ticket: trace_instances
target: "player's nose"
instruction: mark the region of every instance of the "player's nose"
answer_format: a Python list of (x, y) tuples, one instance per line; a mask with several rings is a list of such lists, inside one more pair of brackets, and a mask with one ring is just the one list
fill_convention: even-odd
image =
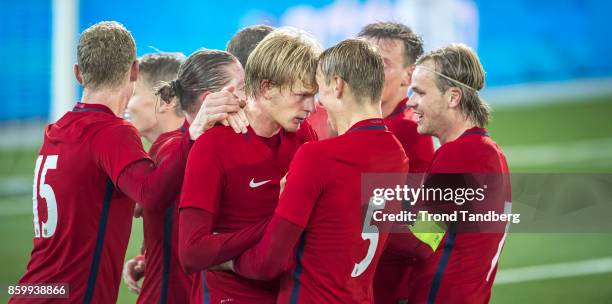
[(308, 98), (305, 100), (303, 109), (309, 113), (310, 113), (314, 112), (315, 108), (315, 96)]

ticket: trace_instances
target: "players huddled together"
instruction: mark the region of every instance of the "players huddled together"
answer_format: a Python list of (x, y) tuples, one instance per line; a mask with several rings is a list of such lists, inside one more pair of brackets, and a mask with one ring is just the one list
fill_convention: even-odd
[[(34, 234), (30, 260), (19, 284), (63, 283), (69, 287), (68, 298), (12, 297), (9, 303), (116, 303), (122, 276), (129, 290), (139, 294), (137, 303), (488, 303), (506, 233), (464, 233), (451, 223), (440, 223), (443, 229), (424, 232), (413, 228), (418, 223), (401, 223), (394, 230), (369, 221), (367, 214), (371, 207), (361, 196), (362, 176), (367, 173), (389, 173), (404, 177), (409, 173), (509, 173), (505, 157), (486, 130), (491, 110), (478, 94), (485, 84), (485, 73), (476, 52), (464, 44), (452, 44), (424, 54), (422, 38), (408, 27), (396, 22), (379, 22), (366, 25), (355, 38), (348, 38), (325, 50), (305, 31), (288, 27), (250, 26), (231, 37), (226, 50), (201, 49), (186, 57), (179, 53), (153, 53), (137, 58), (135, 41), (125, 26), (113, 21), (96, 23), (81, 33), (74, 72), (84, 91), (74, 108), (44, 130), (44, 141), (36, 161), (33, 192)], [(143, 216), (144, 240), (140, 257), (125, 257), (134, 216)], [(146, 152), (140, 137), (152, 144)], [(440, 148), (434, 149), (433, 136), (439, 140)]]

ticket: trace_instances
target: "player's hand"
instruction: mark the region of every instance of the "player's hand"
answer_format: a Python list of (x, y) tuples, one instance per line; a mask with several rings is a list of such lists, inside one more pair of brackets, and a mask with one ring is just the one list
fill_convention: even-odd
[(129, 260), (124, 264), (123, 271), (123, 278), (124, 282), (129, 290), (140, 295), (141, 289), (138, 285), (138, 281), (144, 277), (145, 267), (146, 266), (144, 258), (145, 257), (139, 256)]
[(196, 140), (200, 135), (218, 123), (226, 121), (237, 133), (246, 133), (248, 122), (244, 113), (240, 113), (246, 102), (234, 94), (234, 87), (228, 86), (217, 92), (206, 95), (201, 107), (196, 117), (190, 126), (190, 136), (192, 140)]
[(234, 113), (229, 113), (227, 119), (226, 119), (220, 122), (224, 125), (232, 127), (233, 130), (237, 133), (245, 133), (247, 132), (247, 128), (249, 124), (247, 117), (244, 111), (244, 109), (240, 109), (238, 112)]
[(208, 270), (213, 271), (225, 271), (234, 272), (233, 261), (234, 260), (230, 260), (221, 264), (216, 265), (208, 268)]
[(143, 209), (141, 205), (137, 203), (136, 203), (134, 207), (134, 218), (138, 218), (142, 217)]

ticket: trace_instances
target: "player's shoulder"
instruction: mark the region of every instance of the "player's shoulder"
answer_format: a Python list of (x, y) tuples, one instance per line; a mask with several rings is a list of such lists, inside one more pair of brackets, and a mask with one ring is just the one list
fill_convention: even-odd
[(499, 164), (506, 161), (503, 153), (499, 147), (489, 135), (484, 133), (465, 134), (456, 140), (443, 145), (436, 151), (432, 166), (434, 171), (439, 169), (443, 171), (479, 172), (500, 171)]
[(303, 144), (299, 147), (295, 154), (294, 159), (298, 159), (312, 163), (320, 163), (325, 160), (326, 156), (331, 154), (330, 151), (331, 151), (329, 142), (330, 138), (325, 140), (317, 141), (310, 141)]
[(107, 113), (92, 112), (84, 113), (71, 112), (67, 113), (54, 123), (48, 125), (45, 131), (45, 135), (52, 141), (82, 141), (92, 137), (97, 138), (105, 138), (112, 139), (126, 131), (137, 135), (137, 131), (133, 125), (125, 120), (114, 115)]
[(212, 151), (215, 153), (220, 153), (224, 151), (232, 151), (235, 146), (241, 141), (244, 140), (245, 134), (239, 134), (235, 133), (231, 127), (220, 125), (216, 125), (199, 136), (197, 140), (196, 140), (192, 149), (197, 151), (200, 150)]
[(240, 136), (244, 136), (244, 134), (237, 134), (231, 127), (222, 125), (215, 125), (215, 126), (205, 131), (196, 141), (196, 143), (201, 142), (212, 141), (216, 142), (221, 141), (232, 141), (236, 140), (240, 138)]

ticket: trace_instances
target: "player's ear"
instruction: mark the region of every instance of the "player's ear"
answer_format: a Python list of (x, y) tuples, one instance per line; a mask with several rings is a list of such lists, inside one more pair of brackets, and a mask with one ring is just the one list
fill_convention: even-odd
[(343, 95), (345, 87), (345, 81), (341, 78), (337, 76), (334, 76), (334, 80), (335, 84), (334, 89), (335, 96), (337, 99), (341, 99)]
[(163, 113), (167, 111), (174, 111), (176, 107), (176, 102), (174, 97), (171, 102), (168, 103), (160, 100), (160, 105), (159, 103), (158, 111), (159, 113)]
[(205, 91), (201, 93), (196, 100), (197, 104), (197, 108), (199, 109), (204, 101), (205, 101), (206, 97), (210, 94), (210, 91)]
[(264, 96), (264, 99), (271, 99), (271, 95), (272, 83), (268, 80), (262, 80), (260, 84), (260, 93), (263, 98)]
[(80, 68), (80, 67), (76, 62), (73, 66), (73, 70), (75, 75), (76, 80), (80, 83), (79, 84), (83, 86), (83, 81), (82, 74)]
[(456, 87), (450, 87), (448, 93), (449, 97), (448, 101), (450, 109), (451, 108), (455, 108), (459, 107), (462, 97), (462, 91), (460, 88)]
[(138, 60), (134, 60), (130, 69), (130, 81), (133, 82), (137, 81), (139, 72), (139, 65)]

